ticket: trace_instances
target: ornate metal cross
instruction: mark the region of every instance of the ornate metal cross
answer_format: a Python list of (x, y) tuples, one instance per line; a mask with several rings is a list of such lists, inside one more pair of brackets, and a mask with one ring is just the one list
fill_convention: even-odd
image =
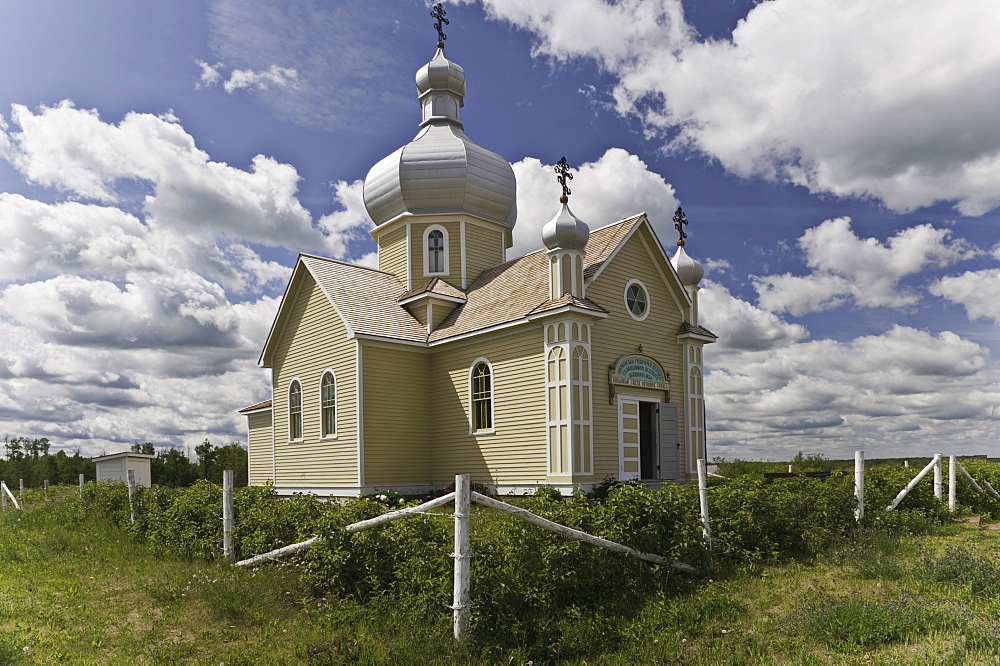
[(557, 173), (557, 180), (560, 184), (562, 188), (562, 198), (567, 198), (572, 193), (566, 182), (573, 179), (573, 175), (570, 171), (565, 157), (562, 157), (553, 170)]
[(678, 207), (673, 217), (674, 227), (679, 232), (679, 239), (676, 244), (679, 246), (685, 246), (685, 239), (688, 234), (683, 230), (683, 226), (689, 224), (689, 223), (681, 207)]
[(446, 35), (443, 31), (443, 25), (447, 25), (451, 22), (445, 17), (446, 13), (441, 3), (437, 3), (429, 14), (438, 21), (433, 25), (438, 34), (438, 41), (443, 43), (446, 39)]

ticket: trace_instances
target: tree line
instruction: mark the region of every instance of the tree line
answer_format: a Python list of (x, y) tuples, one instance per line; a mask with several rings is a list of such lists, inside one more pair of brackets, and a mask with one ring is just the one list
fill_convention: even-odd
[[(156, 456), (150, 462), (152, 484), (176, 487), (189, 485), (202, 478), (221, 484), (223, 470), (233, 469), (235, 485), (246, 485), (248, 481), (248, 453), (237, 441), (219, 448), (207, 439), (195, 448), (196, 460), (192, 460), (183, 450), (163, 447), (158, 450), (151, 442), (131, 446), (132, 451)], [(82, 456), (79, 449), (71, 456), (62, 450), (50, 454), (51, 443), (48, 438), (8, 437), (4, 437), (4, 457), (0, 462), (0, 479), (15, 490), (19, 480), (23, 480), (26, 487), (41, 487), (46, 480), (51, 484), (77, 484), (81, 472), (88, 481), (96, 479), (96, 465), (90, 457)]]

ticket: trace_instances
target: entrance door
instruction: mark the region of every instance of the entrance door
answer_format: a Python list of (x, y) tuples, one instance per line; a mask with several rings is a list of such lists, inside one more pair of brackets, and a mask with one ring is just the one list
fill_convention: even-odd
[(619, 406), (620, 467), (618, 478), (622, 481), (640, 479), (640, 427), (639, 410), (640, 402), (636, 400), (620, 399)]
[(676, 404), (666, 403), (658, 404), (659, 412), (658, 426), (659, 449), (659, 470), (658, 479), (678, 480), (680, 476), (679, 459), (678, 416)]

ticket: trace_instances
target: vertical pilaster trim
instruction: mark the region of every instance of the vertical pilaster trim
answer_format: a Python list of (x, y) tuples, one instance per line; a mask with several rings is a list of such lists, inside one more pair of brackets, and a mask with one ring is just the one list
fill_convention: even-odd
[[(356, 339), (356, 401), (357, 423), (356, 429), (357, 443), (358, 484), (359, 490), (364, 487), (364, 434), (363, 421), (364, 417), (363, 402), (363, 380), (362, 345), (360, 339)], [(409, 230), (407, 234), (409, 236)]]
[(460, 247), (461, 279), (462, 289), (466, 290), (468, 285), (466, 251), (466, 223), (464, 219), (460, 220)]
[(274, 370), (272, 366), (271, 395), (272, 395), (271, 402), (271, 443), (272, 465), (272, 476), (271, 480), (273, 485), (277, 486), (276, 467), (276, 457), (275, 434), (274, 427), (275, 429), (274, 392)]
[(407, 290), (413, 289), (412, 278), (412, 251), (411, 226), (408, 221), (406, 224), (406, 263), (407, 281), (406, 279)]

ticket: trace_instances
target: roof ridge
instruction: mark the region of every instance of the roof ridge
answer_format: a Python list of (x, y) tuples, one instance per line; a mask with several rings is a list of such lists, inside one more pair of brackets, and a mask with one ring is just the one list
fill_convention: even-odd
[(323, 261), (371, 271), (395, 277), (393, 273), (361, 264), (340, 260), (304, 252), (299, 252), (299, 257), (306, 257)]

